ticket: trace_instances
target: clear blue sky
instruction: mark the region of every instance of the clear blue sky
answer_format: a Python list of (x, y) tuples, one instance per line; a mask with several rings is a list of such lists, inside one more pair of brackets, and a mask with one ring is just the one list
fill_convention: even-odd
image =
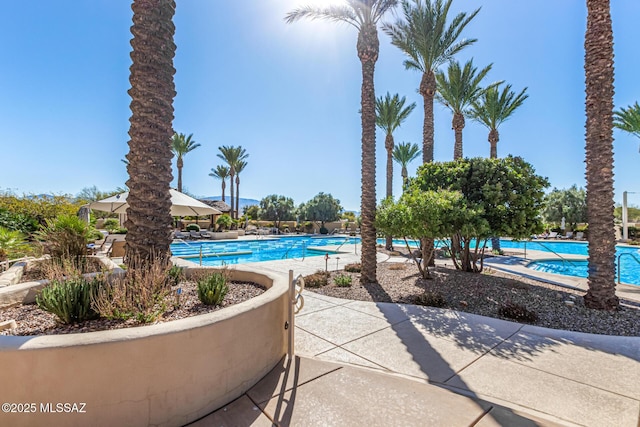
[[(360, 95), (361, 71), (355, 48), (356, 32), (350, 26), (321, 21), (303, 21), (289, 25), (282, 20), (286, 12), (302, 4), (305, 0), (217, 1), (207, 0), (178, 0), (176, 15), (176, 89), (174, 130), (193, 135), (202, 146), (185, 157), (184, 188), (197, 196), (220, 195), (220, 183), (207, 175), (220, 161), (216, 156), (219, 145), (242, 145), (250, 154), (249, 163), (241, 178), (241, 197), (260, 199), (270, 193), (284, 194), (300, 204), (322, 191), (334, 194), (346, 209), (360, 210)], [(122, 160), (128, 151), (130, 38), (131, 12), (129, 0), (26, 0), (3, 2), (0, 18), (1, 61), (0, 72), (0, 121), (1, 135), (0, 190), (18, 193), (78, 193), (82, 188), (95, 185), (104, 192), (124, 185), (128, 175)], [(462, 35), (479, 41), (458, 57), (462, 62), (473, 56), (476, 65), (495, 64), (486, 82), (505, 79), (518, 91), (526, 86), (530, 96), (521, 109), (500, 128), (499, 157), (510, 153), (524, 157), (556, 187), (584, 186), (584, 100), (583, 41), (586, 24), (585, 0), (456, 0), (454, 11), (483, 9)], [(612, 0), (615, 45), (616, 109), (640, 100), (638, 40), (640, 0)], [(419, 105), (395, 136), (396, 141), (422, 142), (422, 99), (416, 91), (421, 75), (403, 68), (403, 56), (380, 31), (381, 52), (376, 69), (376, 94), (399, 93)], [(615, 201), (620, 204), (623, 191), (637, 191), (628, 201), (640, 206), (638, 138), (615, 130)], [(435, 160), (450, 160), (454, 151), (450, 112), (435, 105)], [(468, 120), (464, 133), (464, 156), (488, 156), (487, 129)], [(377, 197), (384, 195), (385, 167), (384, 136), (377, 132)], [(394, 194), (400, 194), (400, 175), (396, 166)], [(412, 175), (419, 164), (417, 160), (408, 170)]]

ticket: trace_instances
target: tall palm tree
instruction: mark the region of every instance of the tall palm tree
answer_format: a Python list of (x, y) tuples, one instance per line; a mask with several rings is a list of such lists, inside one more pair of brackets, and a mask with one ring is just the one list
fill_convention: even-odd
[(182, 169), (184, 164), (183, 157), (188, 153), (201, 146), (200, 144), (195, 142), (192, 138), (193, 134), (186, 136), (182, 133), (175, 133), (172, 137), (172, 149), (177, 157), (178, 180), (177, 187), (178, 191), (182, 193)]
[(375, 185), (375, 129), (376, 125), (374, 75), (375, 66), (379, 53), (379, 43), (377, 25), (383, 15), (397, 5), (397, 0), (345, 0), (344, 5), (333, 5), (324, 7), (307, 5), (296, 9), (286, 15), (286, 22), (291, 23), (303, 18), (316, 19), (323, 19), (336, 22), (343, 22), (353, 26), (358, 31), (357, 46), (357, 53), (361, 63), (362, 75), (361, 100), (362, 152), (361, 206), (361, 240), (362, 244), (361, 257), (361, 280), (365, 283), (377, 283), (376, 270), (376, 233), (374, 225), (376, 204)]
[(497, 144), (499, 140), (499, 136), (498, 127), (512, 115), (517, 108), (519, 108), (528, 97), (525, 93), (527, 89), (526, 87), (518, 94), (511, 90), (511, 85), (507, 85), (500, 92), (498, 84), (487, 88), (478, 99), (472, 102), (472, 106), (469, 112), (469, 117), (479, 122), (489, 129), (488, 140), (490, 144), (490, 158), (497, 158)]
[(219, 149), (220, 153), (217, 154), (218, 157), (226, 162), (229, 168), (230, 188), (231, 209), (230, 216), (234, 219), (234, 181), (236, 173), (236, 166), (239, 161), (246, 159), (249, 155), (247, 154), (245, 149), (240, 146), (221, 146)]
[(630, 106), (626, 109), (622, 107), (619, 111), (614, 111), (614, 126), (617, 128), (630, 133), (640, 138), (640, 106), (636, 100), (634, 105)]
[(477, 39), (466, 39), (458, 40), (462, 31), (472, 19), (476, 16), (480, 9), (476, 10), (470, 14), (460, 13), (447, 26), (447, 18), (452, 1), (433, 0), (402, 0), (402, 6), (404, 19), (400, 19), (394, 24), (384, 24), (383, 29), (391, 37), (392, 43), (406, 54), (409, 58), (404, 61), (405, 69), (413, 69), (422, 72), (421, 82), (419, 88), (419, 92), (423, 97), (424, 103), (423, 144), (422, 154), (424, 163), (433, 161), (434, 147), (434, 118), (433, 107), (435, 94), (437, 89), (435, 72), (443, 64), (451, 61), (454, 56), (466, 47), (474, 43)]
[(584, 297), (585, 305), (591, 308), (613, 310), (618, 309), (619, 301), (615, 293), (615, 250), (613, 184), (613, 131), (614, 59), (612, 26), (609, 0), (587, 0), (587, 28), (585, 36), (586, 124), (586, 162), (588, 234), (589, 249), (588, 266), (588, 290)]
[(236, 214), (236, 219), (238, 219), (240, 215), (239, 212), (239, 193), (240, 177), (240, 173), (243, 171), (247, 164), (247, 162), (243, 160), (239, 160), (236, 164), (235, 166), (236, 178), (235, 177), (236, 183), (236, 204), (235, 208)]
[[(400, 98), (397, 93), (392, 97), (387, 91), (387, 94), (376, 99), (376, 125), (385, 132), (385, 147), (387, 152), (386, 173), (386, 197), (392, 197), (393, 193), (392, 189), (393, 185), (393, 161), (392, 156), (394, 145), (393, 132), (405, 121), (408, 116), (415, 108), (416, 104), (414, 103), (404, 107), (406, 101), (405, 97)], [(392, 250), (392, 236), (386, 236), (386, 249)]]
[(481, 82), (487, 74), (492, 69), (492, 63), (479, 71), (473, 64), (473, 60), (468, 60), (462, 68), (458, 61), (454, 61), (450, 62), (446, 75), (443, 71), (437, 71), (436, 76), (437, 88), (436, 99), (453, 113), (452, 126), (455, 135), (454, 152), (453, 156), (454, 160), (463, 157), (462, 132), (465, 126), (465, 111), (482, 93), (485, 89), (480, 86)]
[(408, 183), (408, 176), (407, 165), (414, 160), (420, 156), (421, 152), (418, 144), (406, 142), (404, 142), (395, 146), (393, 153), (393, 158), (401, 167), (401, 173), (403, 181), (403, 192), (406, 187)]
[(132, 99), (130, 106), (132, 113), (130, 120), (128, 163), (127, 167), (129, 178), (126, 184), (129, 190), (126, 225), (127, 229), (125, 262), (130, 269), (140, 269), (149, 266), (154, 259), (168, 263), (172, 219), (171, 214), (170, 185), (172, 180), (171, 163), (172, 156), (171, 145), (173, 111), (173, 100), (176, 94), (173, 78), (175, 71), (173, 64), (176, 47), (173, 40), (175, 27), (172, 21), (175, 11), (175, 0), (134, 0), (132, 5), (133, 15), (130, 78), (131, 88), (128, 92)]
[(221, 165), (217, 165), (215, 169), (213, 168), (211, 169), (211, 173), (209, 173), (209, 176), (222, 180), (222, 201), (225, 202), (225, 194), (226, 184), (225, 180), (229, 177), (229, 167)]

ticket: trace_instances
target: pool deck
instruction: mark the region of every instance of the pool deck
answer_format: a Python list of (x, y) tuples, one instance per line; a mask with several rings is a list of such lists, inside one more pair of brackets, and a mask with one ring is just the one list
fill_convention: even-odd
[[(588, 334), (544, 328), (449, 310), (401, 304), (354, 301), (334, 298), (304, 291), (305, 306), (295, 319), (295, 358), (286, 359), (249, 391), (230, 404), (192, 424), (196, 426), (238, 425), (353, 426), (499, 426), (640, 426), (640, 337), (623, 337)], [(587, 285), (585, 279), (535, 271), (525, 267), (533, 259), (550, 258), (548, 253), (527, 250), (528, 261), (514, 256), (491, 257), (485, 263), (487, 267), (582, 289)], [(323, 256), (302, 260), (272, 261), (252, 264), (256, 270), (287, 274), (291, 268), (297, 274), (308, 274), (326, 267)], [(331, 271), (347, 263), (359, 262), (359, 247), (344, 245), (345, 253), (330, 254), (326, 266)], [(619, 296), (640, 302), (640, 287), (618, 286)], [(406, 258), (378, 254), (378, 262), (407, 262)]]

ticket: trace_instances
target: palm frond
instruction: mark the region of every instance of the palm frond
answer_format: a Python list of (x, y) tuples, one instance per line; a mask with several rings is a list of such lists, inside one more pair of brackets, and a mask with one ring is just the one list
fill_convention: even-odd
[(640, 138), (640, 106), (637, 101), (634, 105), (631, 105), (626, 108), (621, 108), (613, 113), (614, 117), (614, 126), (619, 129), (627, 132)]
[(312, 5), (304, 5), (286, 14), (285, 19), (285, 23), (292, 23), (302, 19), (309, 19), (314, 20), (318, 19), (331, 21), (334, 22), (343, 22), (351, 25), (358, 29), (360, 28), (361, 23), (356, 12), (352, 7), (345, 5), (332, 5), (325, 7), (320, 7)]

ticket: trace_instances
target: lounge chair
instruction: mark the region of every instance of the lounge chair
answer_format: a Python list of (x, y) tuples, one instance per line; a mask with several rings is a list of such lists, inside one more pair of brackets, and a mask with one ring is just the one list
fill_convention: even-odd
[(201, 239), (202, 237), (200, 233), (201, 232), (194, 231), (190, 231), (189, 233), (189, 237), (192, 239)]
[(554, 232), (552, 231), (544, 238), (547, 239), (554, 239), (558, 238), (558, 232)]
[(576, 232), (576, 234), (575, 239), (578, 240), (584, 240), (584, 232)]
[(204, 230), (206, 231), (200, 231), (200, 234), (201, 238), (210, 239), (214, 238), (213, 237), (212, 233), (209, 233), (211, 232)]
[(174, 236), (175, 239), (180, 239), (185, 240), (183, 239), (188, 239), (190, 238), (190, 234), (185, 232), (179, 232), (181, 231), (177, 232), (176, 232)]
[(567, 232), (566, 232), (565, 236), (561, 236), (562, 239), (573, 239), (573, 234), (575, 234), (571, 231)]

